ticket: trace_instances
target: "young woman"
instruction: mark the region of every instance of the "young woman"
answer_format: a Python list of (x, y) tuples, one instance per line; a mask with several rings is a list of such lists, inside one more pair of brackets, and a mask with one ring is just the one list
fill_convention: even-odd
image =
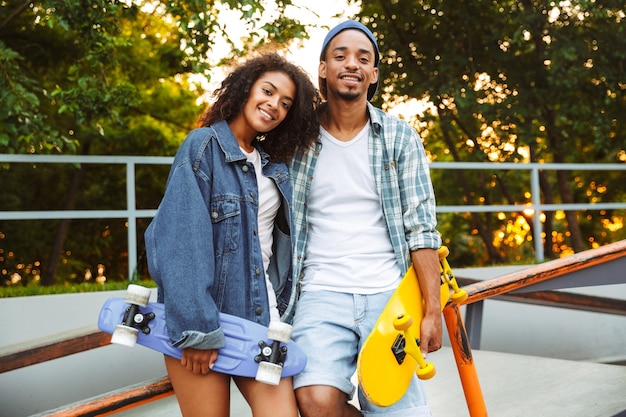
[[(149, 270), (158, 285), (158, 300), (165, 303), (168, 331), (173, 344), (183, 349), (182, 360), (165, 357), (166, 367), (184, 417), (202, 416), (229, 417), (231, 376), (210, 371), (218, 356), (218, 349), (224, 346), (224, 336), (219, 320), (219, 312), (235, 315), (267, 326), (273, 320), (289, 321), (294, 312), (295, 290), (291, 276), (291, 187), (286, 164), (298, 148), (309, 146), (317, 137), (319, 126), (315, 112), (319, 100), (317, 92), (305, 72), (276, 54), (268, 54), (248, 61), (233, 71), (215, 92), (216, 101), (199, 117), (198, 128), (191, 132), (177, 151), (169, 176), (164, 197), (145, 235)], [(250, 378), (232, 377), (249, 404), (255, 417), (294, 417), (298, 416), (291, 378), (283, 378), (278, 386), (265, 385)]]

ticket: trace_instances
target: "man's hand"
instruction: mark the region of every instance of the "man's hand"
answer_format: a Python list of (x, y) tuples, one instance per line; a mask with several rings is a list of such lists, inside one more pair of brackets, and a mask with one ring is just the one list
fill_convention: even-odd
[(440, 294), (440, 282), (441, 284), (439, 257), (437, 251), (433, 249), (421, 249), (411, 252), (411, 258), (418, 280), (420, 288), (425, 304), (424, 317), (421, 323), (420, 335), (421, 347), (422, 353), (425, 357), (427, 353), (436, 351), (440, 349), (442, 344), (442, 324)]
[(210, 350), (203, 350), (191, 348), (184, 348), (183, 351), (181, 361), (181, 365), (187, 368), (187, 369), (195, 374), (200, 374), (205, 375), (209, 373), (218, 357), (218, 350), (214, 349)]
[(440, 349), (442, 345), (442, 324), (441, 313), (437, 314), (431, 314), (424, 317), (421, 323), (420, 338), (421, 342), (420, 349), (425, 358), (427, 353), (436, 351)]

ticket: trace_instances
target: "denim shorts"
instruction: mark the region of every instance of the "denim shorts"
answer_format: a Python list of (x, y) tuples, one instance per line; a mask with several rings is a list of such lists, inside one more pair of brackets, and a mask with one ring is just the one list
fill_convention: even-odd
[[(307, 364), (305, 370), (294, 378), (294, 388), (313, 385), (321, 385), (332, 386), (346, 393), (348, 399), (352, 397), (356, 389), (351, 380), (355, 372), (358, 352), (377, 320), (393, 291), (370, 295), (363, 295), (320, 290), (304, 292), (298, 301), (293, 328), (292, 337), (307, 354)], [(415, 375), (407, 392), (400, 401), (389, 407), (380, 408), (369, 403), (359, 391), (358, 397), (361, 410), (365, 416), (403, 416), (430, 417), (431, 413), (427, 403), (425, 392), (420, 380)]]

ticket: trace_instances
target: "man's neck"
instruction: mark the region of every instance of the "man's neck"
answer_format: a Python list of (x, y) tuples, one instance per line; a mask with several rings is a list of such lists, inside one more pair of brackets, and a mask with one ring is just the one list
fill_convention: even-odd
[(369, 120), (369, 116), (366, 101), (356, 101), (352, 102), (341, 100), (332, 100), (327, 103), (327, 108), (321, 118), (321, 125), (336, 139), (342, 141), (348, 141), (353, 139), (363, 128)]

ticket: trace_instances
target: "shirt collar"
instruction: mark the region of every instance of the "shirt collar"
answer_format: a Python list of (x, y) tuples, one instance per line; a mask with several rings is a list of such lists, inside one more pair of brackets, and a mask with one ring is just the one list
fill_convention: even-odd
[(369, 118), (371, 129), (377, 134), (379, 134), (382, 126), (382, 121), (381, 117), (376, 108), (376, 107), (369, 102), (367, 102), (367, 109), (369, 114)]

